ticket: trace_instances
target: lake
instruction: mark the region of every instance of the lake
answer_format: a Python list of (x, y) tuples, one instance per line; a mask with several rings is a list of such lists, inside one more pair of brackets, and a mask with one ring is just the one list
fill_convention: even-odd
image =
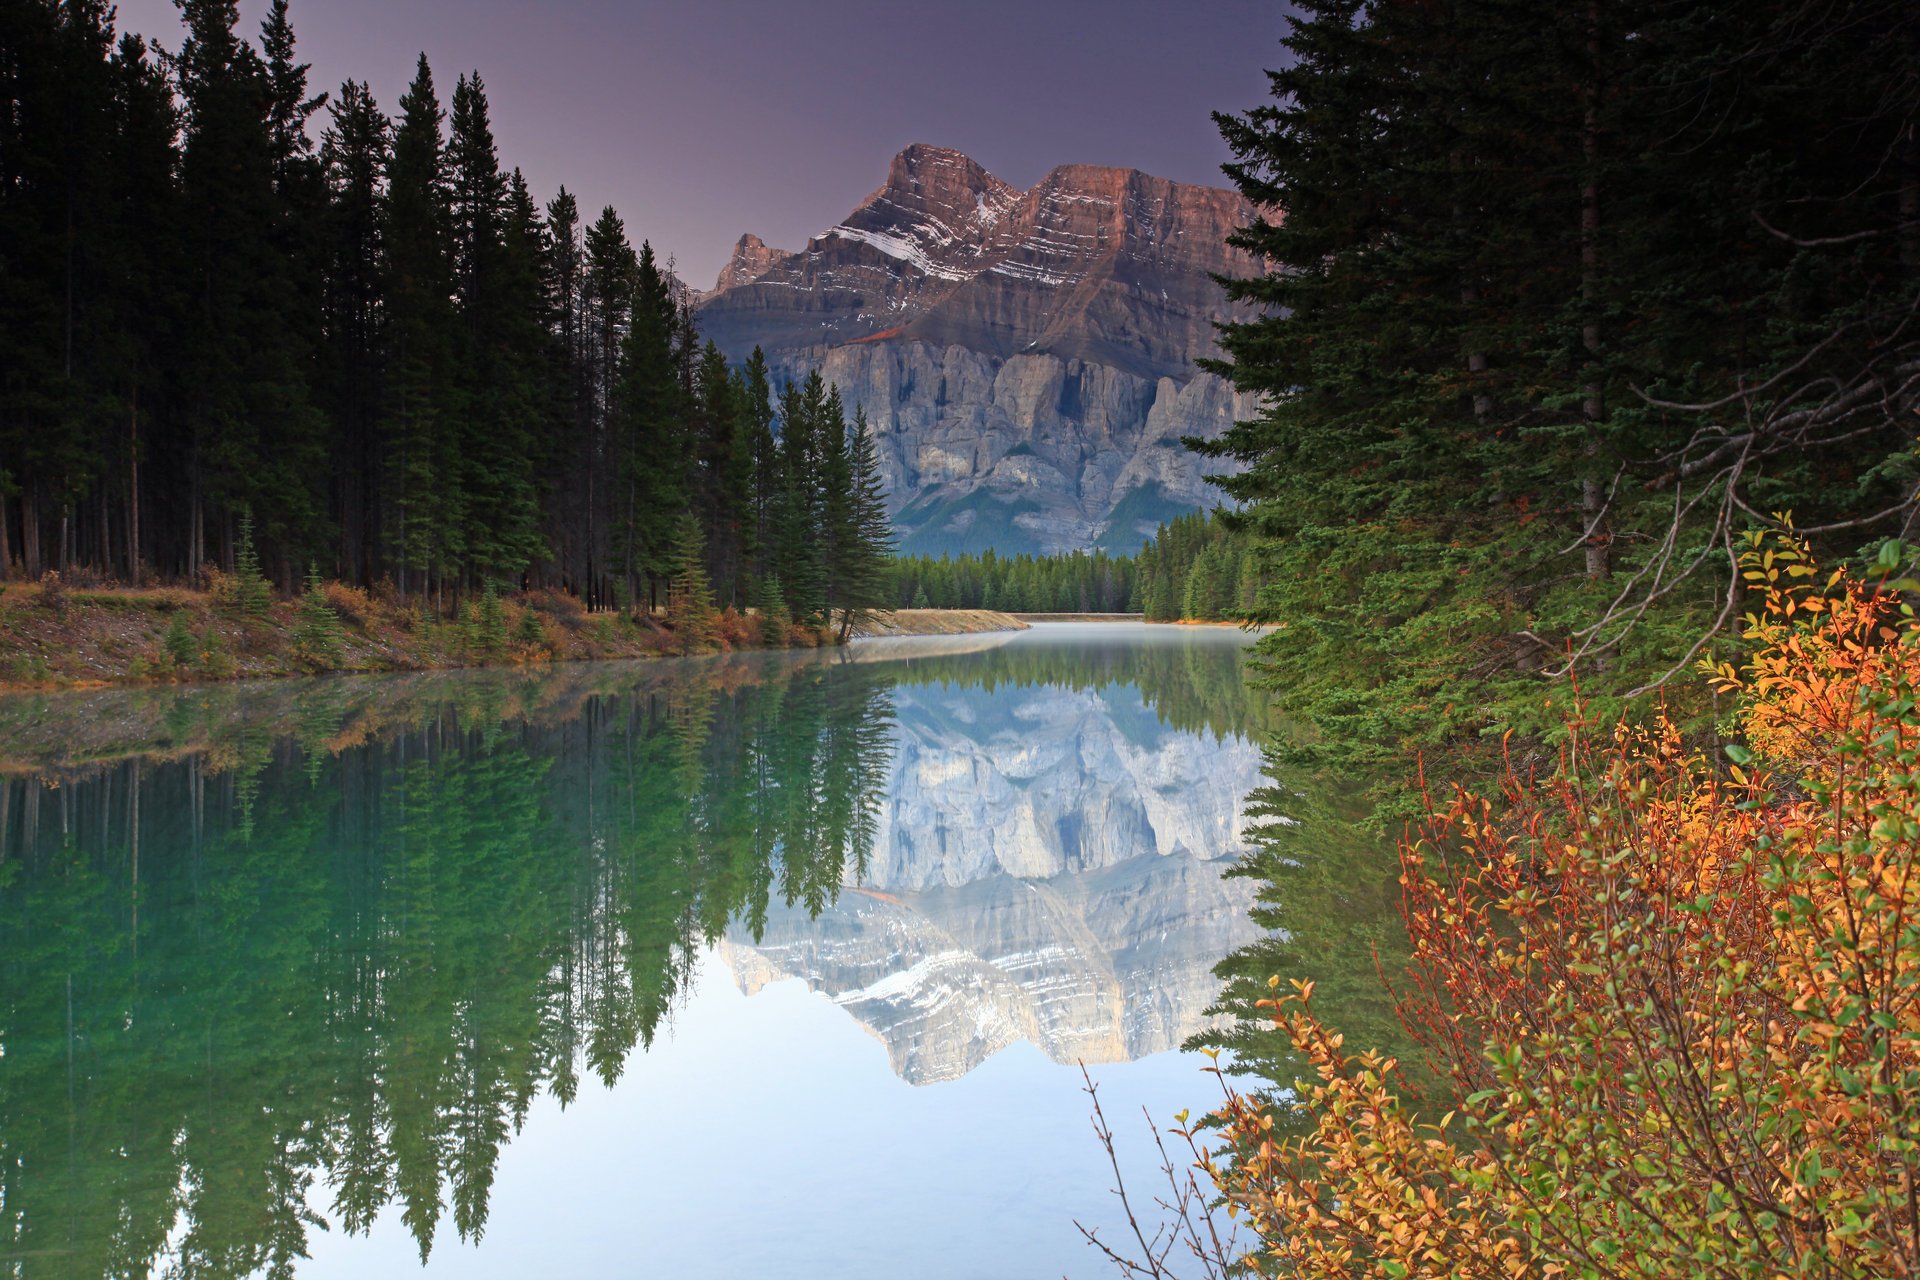
[(1013, 635), (862, 642), (846, 650), (566, 667), (12, 696), (0, 703), (0, 1272), (18, 1277), (229, 1276), (1059, 1277), (1109, 1273), (1074, 1224), (1122, 1227), (1077, 1064), (1097, 1080), (1135, 1194), (1148, 1193), (1157, 1166), (1146, 1119), (1207, 1106), (1219, 1089), (1181, 1042), (1209, 1026), (1216, 961), (1257, 938), (1251, 881), (1223, 874), (1248, 851), (1246, 797), (1262, 780), (1256, 715), (1241, 676), (1247, 636), (1229, 629), (1051, 624)]

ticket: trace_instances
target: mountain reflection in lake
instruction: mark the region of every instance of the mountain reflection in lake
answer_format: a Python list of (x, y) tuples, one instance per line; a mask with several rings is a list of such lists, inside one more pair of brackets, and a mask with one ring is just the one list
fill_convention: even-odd
[[(460, 1274), (1039, 1275), (1096, 1271), (1070, 1219), (1112, 1217), (1071, 1062), (1134, 1064), (1107, 1074), (1108, 1104), (1205, 1102), (1205, 1080), (1174, 1046), (1204, 1026), (1215, 961), (1252, 936), (1247, 882), (1221, 875), (1242, 848), (1241, 803), (1260, 778), (1236, 633), (1111, 626), (1051, 628), (994, 640), (878, 642), (842, 652), (610, 666), (16, 697), (0, 701), (0, 1270), (19, 1276), (415, 1274), (426, 1260)], [(879, 1037), (899, 1086), (887, 1087), (861, 1028)]]

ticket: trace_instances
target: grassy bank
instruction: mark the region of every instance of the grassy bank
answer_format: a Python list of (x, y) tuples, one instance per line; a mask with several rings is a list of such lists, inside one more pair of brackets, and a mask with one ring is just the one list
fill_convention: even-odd
[[(243, 608), (229, 590), (149, 589), (65, 589), (51, 579), (42, 584), (10, 584), (0, 591), (0, 688), (41, 687), (127, 682), (175, 682), (311, 674), (331, 671), (380, 672), (645, 657), (766, 646), (762, 619), (722, 610), (692, 643), (664, 620), (611, 612), (588, 613), (572, 596), (543, 592), (467, 602), (449, 613), (335, 583), (325, 584), (320, 601), (263, 599)], [(828, 632), (790, 625), (782, 635), (787, 647), (832, 643)]]
[[(0, 688), (52, 687), (134, 682), (171, 683), (344, 672), (386, 672), (637, 658), (767, 647), (804, 648), (833, 644), (831, 630), (790, 624), (771, 637), (761, 618), (727, 609), (716, 614), (691, 639), (666, 619), (619, 612), (588, 612), (571, 596), (546, 592), (468, 601), (450, 614), (336, 583), (324, 584), (319, 601), (262, 599), (244, 608), (231, 590), (64, 588), (51, 578), (40, 584), (9, 584), (0, 589)], [(872, 617), (855, 631), (862, 636), (949, 635), (1025, 629), (1009, 615), (979, 610), (904, 610)]]

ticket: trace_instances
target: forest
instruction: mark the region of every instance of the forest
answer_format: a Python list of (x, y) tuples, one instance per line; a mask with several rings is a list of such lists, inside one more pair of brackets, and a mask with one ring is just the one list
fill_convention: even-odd
[(1291, 712), (1350, 764), (1397, 769), (1411, 752), (1513, 731), (1534, 740), (1555, 735), (1569, 675), (1610, 714), (1661, 691), (1693, 713), (1708, 710), (1681, 675), (1728, 646), (1744, 612), (1739, 556), (1746, 531), (1794, 527), (1823, 562), (1863, 569), (1919, 515), (1914, 412), (1920, 388), (1920, 174), (1914, 8), (1894, 1), (1547, 5), (1488, 0), (1438, 7), (1317, 0), (1299, 6), (1266, 102), (1218, 117), (1236, 186), (1262, 214), (1235, 237), (1264, 267), (1227, 290), (1256, 314), (1223, 330), (1223, 371), (1266, 406), (1217, 444), (1188, 443), (1245, 464), (1225, 485), (1263, 557), (1259, 614), (1288, 628), (1262, 655)]
[(384, 109), (363, 81), (316, 92), (299, 58), (286, 0), (273, 2), (255, 41), (240, 33), (234, 0), (184, 0), (177, 48), (117, 31), (106, 0), (19, 0), (0, 11), (0, 570), (79, 581), (199, 583), (208, 564), (232, 574), (248, 518), (262, 572), (284, 595), (311, 573), (446, 611), (489, 588), (563, 590), (593, 609), (659, 604), (692, 543), (718, 605), (743, 608), (768, 596), (800, 618), (884, 603), (889, 536), (873, 448), (864, 426), (817, 377), (775, 388), (759, 355), (734, 368), (697, 331), (683, 286), (611, 206), (591, 215), (564, 187), (542, 200), (499, 156), (480, 72), (459, 74), (444, 101), (425, 54), (405, 95)]
[(1260, 314), (1225, 330), (1222, 369), (1266, 404), (1216, 446), (1246, 468), (1224, 482), (1261, 566), (1252, 615), (1282, 625), (1258, 645), (1283, 775), (1346, 783), (1313, 799), (1281, 780), (1254, 797), (1264, 939), (1221, 966), (1239, 1025), (1208, 1044), (1235, 1050), (1205, 1118), (1178, 1115), (1206, 1190), (1252, 1233), (1226, 1250), (1204, 1205), (1171, 1223), (1130, 1274), (1244, 1273), (1298, 1277), (1883, 1276), (1920, 1274), (1920, 1012), (1913, 888), (1920, 859), (1920, 628), (1914, 546), (1920, 463), (1920, 8), (1896, 0), (1409, 4), (1300, 0), (1264, 102), (1218, 117), (1237, 186), (1262, 212), (1237, 238), (1261, 266), (1228, 290)]

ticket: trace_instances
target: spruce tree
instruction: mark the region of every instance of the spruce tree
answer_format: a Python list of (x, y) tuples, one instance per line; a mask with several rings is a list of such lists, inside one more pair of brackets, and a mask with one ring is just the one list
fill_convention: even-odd
[(668, 617), (683, 655), (712, 644), (716, 619), (712, 591), (707, 574), (705, 546), (698, 519), (690, 512), (685, 512), (678, 519), (670, 558)]
[(449, 411), (454, 316), (450, 301), (453, 285), (448, 248), (449, 224), (442, 150), (442, 114), (425, 54), (421, 54), (413, 82), (401, 100), (401, 117), (396, 127), (382, 224), (387, 272), (384, 286), (388, 439), (384, 509), (390, 522), (388, 541), (401, 598), (430, 591), (451, 557), (461, 507)]
[(857, 408), (848, 454), (850, 485), (846, 539), (839, 574), (843, 619), (840, 635), (844, 643), (856, 621), (872, 610), (889, 605), (894, 539), (875, 447), (863, 407)]
[(365, 584), (374, 581), (383, 565), (382, 544), (385, 451), (382, 446), (385, 357), (385, 252), (382, 202), (390, 156), (391, 126), (364, 83), (348, 80), (330, 104), (330, 123), (322, 138), (320, 156), (329, 197), (320, 252), (323, 264), (321, 400), (333, 422), (331, 510), (338, 525), (338, 562), (348, 576)]
[(316, 566), (310, 565), (304, 589), (297, 604), (295, 627), (293, 637), (296, 650), (305, 660), (322, 669), (337, 666), (341, 653), (342, 639), (339, 617), (329, 603), (324, 584)]
[(779, 577), (775, 574), (770, 574), (761, 582), (759, 603), (763, 642), (770, 646), (784, 646), (787, 641), (787, 631), (790, 621), (789, 612)]
[(243, 508), (240, 514), (234, 557), (234, 602), (243, 614), (250, 617), (264, 617), (271, 609), (271, 589), (262, 571), (255, 541), (255, 526), (250, 508)]

